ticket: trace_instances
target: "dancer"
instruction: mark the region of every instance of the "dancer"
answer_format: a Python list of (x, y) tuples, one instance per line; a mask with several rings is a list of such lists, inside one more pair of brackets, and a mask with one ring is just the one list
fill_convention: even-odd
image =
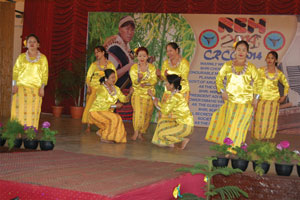
[[(189, 93), (190, 89), (188, 79), (189, 72), (190, 68), (189, 63), (186, 59), (181, 57), (180, 53), (180, 49), (177, 43), (173, 42), (169, 42), (166, 47), (168, 59), (164, 61), (162, 67), (161, 72), (158, 68), (157, 72), (157, 76), (162, 80), (166, 80), (166, 76), (169, 75), (174, 74), (181, 77), (181, 80), (182, 90), (179, 92), (182, 93), (187, 101), (188, 103), (189, 99)], [(163, 96), (163, 101), (170, 96), (170, 92), (166, 91), (165, 92)]]
[(88, 70), (86, 78), (87, 90), (86, 103), (82, 118), (82, 123), (87, 124), (87, 127), (86, 132), (90, 132), (90, 123), (88, 118), (89, 114), (89, 110), (96, 97), (96, 93), (97, 89), (100, 85), (99, 79), (105, 76), (104, 71), (104, 70), (109, 69), (115, 70), (115, 74), (117, 78), (117, 76), (115, 67), (111, 62), (107, 60), (108, 56), (108, 54), (103, 46), (97, 46), (94, 48), (94, 52), (96, 59), (96, 61), (91, 64)]
[(46, 56), (39, 51), (40, 41), (38, 37), (34, 34), (29, 34), (24, 42), (25, 47), (28, 48), (26, 52), (19, 55), (14, 66), (13, 71), (12, 94), (13, 92), (11, 111), (11, 119), (17, 119), (22, 125), (33, 126), (38, 129), (39, 122), (41, 109), (42, 99), (44, 96), (44, 88), (47, 84), (48, 78), (48, 62)]
[(90, 110), (89, 120), (99, 128), (96, 134), (100, 136), (102, 142), (111, 143), (115, 142), (118, 143), (127, 143), (126, 136), (126, 132), (121, 117), (117, 114), (113, 112), (115, 108), (121, 108), (123, 104), (119, 102), (125, 103), (129, 101), (130, 97), (134, 90), (131, 88), (129, 93), (126, 97), (121, 91), (120, 88), (114, 85), (116, 78), (115, 71), (111, 69), (104, 70), (105, 76), (100, 79), (101, 84), (97, 90), (97, 94), (96, 98), (91, 107)]
[(151, 98), (148, 94), (149, 88), (155, 95), (155, 85), (157, 81), (156, 70), (155, 66), (147, 62), (148, 58), (148, 50), (144, 47), (139, 47), (136, 52), (138, 63), (133, 65), (130, 70), (130, 76), (132, 84), (134, 90), (132, 98), (133, 114), (133, 120), (134, 134), (131, 139), (136, 140), (137, 136), (140, 140), (144, 140), (143, 136), (146, 132), (148, 128), (151, 118), (153, 111), (153, 102)]
[[(263, 87), (262, 88), (261, 100), (259, 101), (257, 109), (255, 113), (254, 120), (252, 124), (252, 128), (251, 132), (253, 138), (261, 140), (262, 139), (271, 139), (275, 138), (278, 123), (279, 105), (280, 103), (284, 102), (289, 90), (289, 85), (287, 80), (284, 74), (280, 70), (276, 68), (278, 60), (278, 54), (274, 51), (270, 51), (267, 55), (266, 59), (267, 65), (266, 67), (262, 67), (257, 70), (262, 80)], [(278, 81), (283, 84), (284, 88), (284, 93), (281, 98), (280, 95), (278, 85)]]
[[(250, 47), (246, 41), (238, 41), (235, 46), (235, 59), (225, 63), (217, 75), (216, 80), (217, 91), (222, 93), (222, 98), (224, 101), (224, 105), (215, 112), (213, 114), (205, 139), (216, 143), (223, 144), (223, 140), (228, 136), (233, 142), (233, 146), (239, 146), (245, 141), (248, 129), (252, 118), (253, 112), (257, 105), (261, 88), (261, 84), (256, 67), (251, 63), (246, 61), (246, 57)], [(226, 76), (227, 81), (225, 90), (223, 82)], [(253, 86), (251, 85), (253, 80)]]
[(167, 75), (166, 87), (166, 88), (171, 94), (169, 98), (164, 102), (159, 103), (157, 98), (155, 98), (151, 90), (149, 90), (149, 95), (154, 99), (154, 103), (156, 107), (160, 110), (164, 117), (161, 117), (158, 122), (152, 141), (152, 143), (159, 146), (163, 146), (174, 147), (176, 143), (180, 143), (179, 149), (184, 149), (190, 140), (190, 139), (186, 137), (193, 133), (194, 121), (187, 102), (183, 95), (180, 91), (182, 87), (180, 83), (182, 78), (174, 74), (175, 75)]

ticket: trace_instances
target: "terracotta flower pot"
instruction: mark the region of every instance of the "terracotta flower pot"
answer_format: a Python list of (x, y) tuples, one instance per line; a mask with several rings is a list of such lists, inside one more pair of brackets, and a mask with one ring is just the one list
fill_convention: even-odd
[(60, 117), (63, 109), (63, 106), (52, 106), (52, 112), (54, 117)]
[(84, 109), (84, 107), (77, 107), (71, 106), (70, 108), (70, 112), (73, 119), (81, 119)]

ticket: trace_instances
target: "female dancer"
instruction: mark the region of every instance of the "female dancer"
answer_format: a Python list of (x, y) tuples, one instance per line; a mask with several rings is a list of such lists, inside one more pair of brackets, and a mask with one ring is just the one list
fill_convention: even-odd
[(115, 86), (115, 82), (116, 78), (115, 71), (111, 69), (104, 70), (105, 76), (100, 79), (101, 84), (98, 88), (96, 94), (97, 96), (90, 109), (89, 120), (96, 125), (99, 129), (96, 134), (100, 136), (102, 142), (113, 143), (111, 142), (122, 143), (126, 143), (126, 132), (121, 117), (117, 114), (113, 112), (115, 108), (121, 108), (123, 104), (119, 102), (125, 103), (129, 101), (130, 97), (134, 90), (131, 88), (128, 96), (123, 95), (119, 87)]
[(183, 95), (180, 91), (182, 87), (180, 86), (181, 78), (176, 75), (167, 75), (166, 88), (171, 94), (169, 98), (164, 102), (159, 103), (157, 98), (155, 98), (151, 90), (149, 90), (149, 95), (151, 95), (154, 100), (155, 106), (160, 110), (164, 117), (161, 117), (158, 122), (152, 141), (153, 144), (160, 146), (164, 146), (173, 147), (176, 143), (180, 143), (180, 149), (184, 149), (189, 141), (190, 139), (185, 137), (190, 135), (193, 131), (194, 123), (193, 117), (191, 113), (187, 102)]
[[(251, 132), (253, 137), (256, 139), (274, 139), (277, 129), (277, 125), (279, 109), (279, 104), (284, 102), (289, 90), (289, 85), (287, 80), (284, 74), (280, 70), (276, 68), (278, 59), (278, 54), (274, 51), (270, 51), (267, 55), (266, 59), (267, 65), (266, 67), (259, 68), (258, 72), (262, 81), (263, 86), (262, 88), (261, 99), (258, 104), (257, 110), (256, 110), (253, 123)], [(280, 95), (278, 85), (278, 81), (282, 83), (284, 87), (284, 94), (281, 98)]]
[[(189, 93), (190, 89), (188, 79), (189, 72), (190, 68), (189, 63), (186, 59), (181, 57), (180, 53), (180, 49), (176, 42), (169, 42), (166, 47), (168, 59), (164, 61), (162, 67), (161, 72), (158, 68), (157, 72), (157, 76), (162, 80), (166, 80), (166, 76), (169, 75), (174, 74), (181, 77), (181, 80), (182, 90), (179, 92), (182, 93), (187, 101), (188, 103), (189, 97)], [(164, 95), (163, 100), (169, 96), (171, 92), (165, 91)]]
[(129, 73), (131, 78), (132, 84), (134, 90), (132, 98), (133, 114), (133, 119), (134, 135), (132, 136), (132, 140), (136, 140), (137, 137), (142, 140), (144, 140), (143, 136), (146, 132), (148, 128), (151, 118), (153, 111), (153, 102), (151, 98), (148, 94), (149, 88), (155, 95), (155, 89), (154, 87), (157, 81), (156, 70), (155, 66), (147, 62), (148, 58), (148, 50), (144, 47), (139, 47), (136, 52), (138, 63), (133, 65), (132, 66)]
[[(228, 136), (233, 142), (233, 146), (239, 146), (245, 141), (248, 129), (252, 118), (253, 110), (256, 108), (261, 88), (261, 82), (258, 75), (256, 67), (251, 63), (246, 61), (246, 57), (250, 47), (246, 41), (238, 41), (235, 47), (235, 58), (233, 61), (229, 61), (225, 63), (219, 72), (216, 78), (217, 91), (222, 93), (222, 98), (225, 103), (215, 112), (213, 114), (206, 136), (206, 140), (222, 144), (224, 139)], [(225, 90), (223, 82), (226, 76), (227, 81)], [(252, 83), (253, 80), (253, 87)]]
[(26, 53), (20, 54), (17, 59), (13, 69), (13, 82), (12, 91), (13, 95), (12, 99), (11, 116), (12, 119), (17, 119), (21, 124), (29, 126), (33, 126), (38, 129), (40, 114), (41, 110), (42, 98), (44, 95), (44, 88), (47, 83), (48, 79), (48, 62), (46, 56), (38, 50), (40, 43), (39, 39), (35, 34), (31, 34), (26, 37), (25, 43), (27, 49)]
[[(88, 118), (89, 114), (89, 110), (96, 97), (96, 93), (97, 89), (100, 85), (99, 79), (105, 76), (104, 71), (104, 70), (109, 69), (110, 69), (114, 70), (116, 75), (116, 70), (114, 65), (109, 61), (107, 60), (108, 56), (108, 54), (103, 46), (96, 46), (94, 50), (96, 61), (91, 64), (87, 73), (86, 79), (87, 89), (87, 95), (86, 100), (87, 98), (86, 104), (82, 118), (82, 123), (88, 124), (87, 127), (86, 132), (90, 132), (90, 123)], [(117, 80), (117, 75), (116, 78)]]

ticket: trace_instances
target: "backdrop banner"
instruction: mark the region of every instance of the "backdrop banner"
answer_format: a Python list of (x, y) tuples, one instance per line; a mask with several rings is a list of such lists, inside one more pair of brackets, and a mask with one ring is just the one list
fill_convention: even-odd
[[(299, 27), (300, 21), (298, 16), (279, 15), (234, 15), (194, 14), (125, 13), (99, 12), (90, 12), (88, 17), (87, 58), (87, 67), (96, 60), (93, 54), (95, 45), (104, 45), (110, 53), (109, 59), (115, 64), (118, 71), (129, 62), (138, 62), (133, 55), (133, 50), (140, 46), (144, 46), (148, 48), (149, 54), (153, 59), (153, 64), (160, 69), (163, 61), (167, 59), (166, 52), (166, 45), (169, 41), (178, 43), (182, 57), (186, 58), (190, 63), (190, 70), (189, 81), (191, 90), (190, 93), (190, 108), (194, 116), (195, 126), (208, 127), (213, 112), (219, 108), (223, 103), (221, 96), (216, 90), (215, 80), (219, 70), (225, 62), (233, 59), (233, 44), (237, 41), (239, 37), (248, 42), (250, 46), (250, 50), (247, 56), (248, 61), (256, 65), (257, 68), (266, 66), (265, 59), (268, 52), (272, 50), (276, 51), (279, 55), (279, 69), (283, 71), (289, 81), (290, 89), (287, 100), (281, 107), (286, 110), (293, 110), (298, 113), (300, 109), (300, 81), (296, 81), (300, 79), (300, 31)], [(119, 31), (119, 23), (123, 16), (130, 16), (134, 19), (135, 29), (132, 38), (129, 38), (129, 43), (124, 42)], [(130, 87), (130, 82), (127, 72), (129, 69), (119, 79), (117, 85), (123, 88)], [(163, 83), (159, 82), (156, 88), (158, 97), (162, 96), (164, 90)], [(155, 121), (157, 117), (157, 110), (155, 110), (151, 121)], [(282, 86), (280, 86), (281, 93), (283, 91)]]

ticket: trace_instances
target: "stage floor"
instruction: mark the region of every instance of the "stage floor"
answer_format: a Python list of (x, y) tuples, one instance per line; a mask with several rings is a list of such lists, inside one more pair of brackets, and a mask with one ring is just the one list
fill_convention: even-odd
[[(92, 126), (92, 130), (89, 134), (85, 132), (85, 125), (82, 125), (80, 119), (73, 119), (68, 116), (63, 116), (59, 118), (52, 117), (52, 114), (41, 114), (40, 125), (45, 121), (49, 121), (53, 130), (58, 130), (57, 139), (55, 150), (63, 150), (69, 152), (97, 155), (119, 158), (125, 158), (139, 160), (154, 161), (175, 163), (193, 165), (198, 162), (205, 163), (204, 157), (214, 154), (209, 150), (210, 142), (205, 141), (206, 128), (195, 127), (193, 134), (191, 136), (191, 140), (185, 150), (181, 150), (168, 148), (161, 148), (152, 144), (151, 141), (156, 125), (157, 124), (151, 124), (145, 136), (146, 141), (130, 141), (129, 139), (133, 132), (132, 122), (124, 122), (127, 132), (128, 144), (111, 144), (101, 143), (99, 138), (95, 133), (97, 128)], [(285, 115), (279, 116), (279, 131), (274, 141), (277, 142), (284, 140), (288, 140), (291, 144), (291, 148), (300, 150), (300, 113)], [(246, 142), (251, 142), (250, 134), (248, 134)], [(271, 173), (275, 173), (274, 167), (271, 167)], [(3, 118), (0, 122), (6, 122)], [(296, 174), (296, 170), (293, 170), (293, 174)]]
[[(52, 124), (52, 128), (58, 130), (56, 150), (62, 150), (70, 152), (90, 154), (119, 158), (126, 158), (131, 159), (152, 161), (169, 162), (173, 163), (193, 165), (198, 162), (205, 163), (205, 157), (214, 154), (209, 149), (211, 143), (204, 140), (207, 128), (195, 127), (194, 132), (191, 136), (191, 140), (185, 150), (181, 150), (168, 148), (161, 148), (152, 144), (151, 141), (156, 125), (157, 124), (151, 124), (145, 136), (146, 141), (129, 141), (130, 137), (133, 133), (132, 122), (124, 122), (127, 132), (128, 144), (111, 144), (101, 143), (99, 138), (94, 132), (98, 129), (92, 126), (92, 130), (89, 134), (85, 132), (85, 125), (80, 124), (82, 120), (72, 119), (68, 116), (63, 116), (60, 118), (56, 118), (49, 114), (42, 114), (40, 122), (48, 121)], [(291, 148), (300, 150), (300, 122), (300, 113), (280, 116), (279, 121), (279, 131), (274, 141), (277, 142), (284, 140), (288, 140), (291, 144)], [(270, 170), (270, 173), (276, 173), (273, 165)], [(246, 141), (249, 143), (251, 138), (249, 133)], [(296, 170), (293, 170), (293, 174), (296, 174)]]

